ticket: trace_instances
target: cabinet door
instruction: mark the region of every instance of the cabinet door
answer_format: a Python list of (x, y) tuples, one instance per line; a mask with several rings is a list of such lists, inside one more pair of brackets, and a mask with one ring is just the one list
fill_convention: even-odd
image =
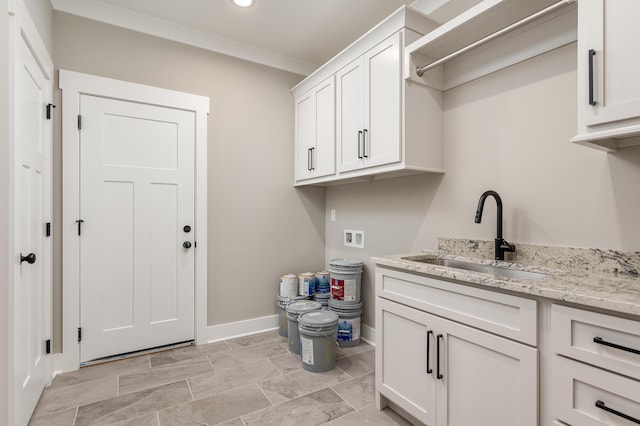
[(296, 181), (333, 174), (335, 170), (335, 91), (334, 76), (327, 79), (295, 100), (295, 120), (296, 156), (295, 177)]
[[(376, 352), (376, 390), (386, 398), (390, 400), (427, 425), (436, 426), (435, 342), (433, 333), (428, 333), (432, 328), (427, 320), (428, 315), (420, 311), (378, 297), (377, 301), (376, 324), (379, 348)], [(429, 352), (426, 351), (429, 344)]]
[(311, 161), (311, 150), (315, 145), (315, 101), (312, 90), (295, 100), (295, 113), (296, 165), (296, 169), (295, 180), (301, 180), (306, 179), (312, 176)]
[(365, 106), (367, 106), (364, 127), (363, 155), (366, 168), (374, 166), (401, 161), (401, 85), (403, 84), (400, 53), (401, 39), (401, 33), (396, 33), (365, 54), (364, 59), (366, 73), (365, 78)]
[(315, 95), (315, 104), (316, 116), (315, 120), (316, 128), (315, 134), (316, 138), (315, 148), (312, 153), (312, 165), (314, 177), (317, 177), (329, 175), (335, 173), (335, 90), (334, 77), (332, 76), (316, 88)]
[(362, 168), (362, 140), (364, 136), (364, 78), (363, 61), (362, 56), (348, 65), (337, 73), (337, 91), (338, 95), (337, 108), (338, 144), (340, 150), (339, 161), (339, 171), (343, 172)]
[[(637, 44), (640, 37), (640, 27), (631, 17), (640, 17), (640, 2), (636, 0), (590, 0), (579, 3), (579, 34), (578, 38), (579, 94), (580, 106), (585, 125), (591, 126), (640, 116), (640, 60), (637, 54)], [(592, 84), (594, 106), (589, 104), (589, 85)], [(593, 68), (592, 80), (589, 76), (589, 64), (591, 60)], [(596, 53), (592, 58), (589, 53), (590, 49)]]
[(436, 359), (440, 361), (440, 372), (442, 376), (438, 381), (438, 426), (490, 425), (495, 426), (538, 426), (538, 350), (534, 348), (447, 320), (434, 317), (430, 322), (437, 328), (436, 341)]

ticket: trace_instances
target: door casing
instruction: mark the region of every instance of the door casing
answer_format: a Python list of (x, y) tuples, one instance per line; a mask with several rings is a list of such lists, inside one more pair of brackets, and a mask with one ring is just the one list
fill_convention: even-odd
[(209, 101), (208, 97), (138, 84), (60, 69), (59, 74), (59, 87), (62, 91), (62, 102), (64, 106), (62, 113), (62, 158), (64, 166), (62, 172), (63, 198), (62, 202), (63, 208), (62, 228), (63, 242), (63, 294), (62, 319), (63, 343), (62, 354), (56, 358), (55, 365), (58, 372), (78, 370), (80, 363), (80, 355), (77, 331), (80, 326), (80, 281), (79, 268), (80, 238), (77, 234), (77, 225), (76, 220), (80, 219), (80, 129), (78, 129), (78, 117), (80, 113), (80, 95), (84, 94), (187, 110), (196, 112), (195, 135), (195, 209), (194, 238), (197, 243), (195, 254), (195, 334), (196, 344), (206, 343), (207, 313), (207, 116), (209, 112)]

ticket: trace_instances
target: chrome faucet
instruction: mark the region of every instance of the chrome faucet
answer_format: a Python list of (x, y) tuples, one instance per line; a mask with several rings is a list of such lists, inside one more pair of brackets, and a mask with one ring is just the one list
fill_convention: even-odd
[(489, 196), (493, 196), (497, 204), (497, 235), (495, 241), (495, 260), (504, 260), (504, 252), (515, 252), (516, 248), (515, 245), (508, 243), (502, 236), (502, 202), (498, 193), (492, 190), (488, 190), (482, 194), (479, 200), (475, 216), (475, 223), (479, 223), (481, 222), (485, 199)]

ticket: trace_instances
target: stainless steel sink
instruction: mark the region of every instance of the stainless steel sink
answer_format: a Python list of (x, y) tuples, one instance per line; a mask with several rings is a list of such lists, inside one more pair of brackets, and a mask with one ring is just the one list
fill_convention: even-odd
[(490, 274), (500, 277), (518, 279), (537, 280), (549, 278), (549, 275), (543, 273), (527, 271), (510, 268), (484, 264), (480, 264), (469, 262), (431, 257), (406, 257), (405, 260), (409, 260), (417, 262), (441, 266), (476, 272)]

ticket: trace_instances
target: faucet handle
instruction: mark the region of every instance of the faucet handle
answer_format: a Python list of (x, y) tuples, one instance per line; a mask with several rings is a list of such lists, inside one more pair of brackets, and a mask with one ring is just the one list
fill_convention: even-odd
[(508, 243), (505, 239), (502, 239), (502, 240), (500, 244), (500, 249), (505, 252), (515, 252), (516, 250), (516, 246), (513, 244)]

